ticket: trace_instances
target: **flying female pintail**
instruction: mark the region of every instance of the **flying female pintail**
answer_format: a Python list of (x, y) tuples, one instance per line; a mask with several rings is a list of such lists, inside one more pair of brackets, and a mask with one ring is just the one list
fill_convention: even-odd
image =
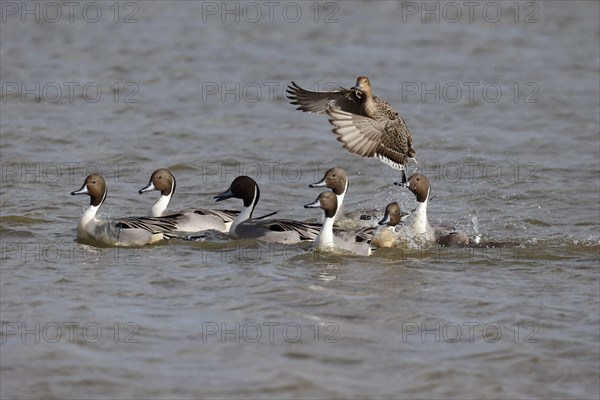
[(379, 248), (396, 246), (399, 242), (400, 238), (398, 234), (395, 230), (396, 226), (406, 219), (408, 213), (401, 211), (397, 202), (391, 202), (386, 207), (384, 216), (378, 223), (379, 227), (374, 231), (371, 243), (374, 246)]
[(229, 230), (229, 235), (237, 239), (254, 238), (269, 242), (289, 243), (293, 243), (305, 240), (313, 240), (317, 237), (319, 230), (319, 226), (314, 224), (300, 222), (288, 219), (265, 219), (257, 220), (252, 218), (252, 214), (260, 198), (260, 191), (256, 182), (251, 178), (247, 176), (240, 176), (235, 178), (228, 189), (224, 192), (214, 197), (216, 201), (220, 201), (231, 198), (237, 198), (243, 200), (243, 209), (235, 218)]
[(367, 256), (371, 254), (371, 247), (366, 241), (358, 242), (355, 234), (348, 238), (344, 238), (334, 234), (333, 230), (334, 218), (336, 211), (338, 207), (336, 195), (330, 191), (326, 191), (321, 193), (315, 201), (304, 206), (306, 208), (320, 208), (324, 210), (325, 215), (325, 219), (318, 235), (314, 243), (315, 248), (321, 250), (335, 250), (339, 249), (351, 252), (355, 254)]
[(330, 117), (329, 121), (334, 127), (333, 131), (345, 149), (354, 154), (363, 157), (374, 157), (392, 167), (403, 171), (403, 184), (405, 180), (405, 170), (410, 159), (416, 162), (415, 157), (416, 153), (412, 145), (412, 137), (405, 122), (389, 103), (372, 95), (370, 82), (367, 77), (362, 76), (357, 78), (356, 85), (350, 89), (340, 88), (334, 91), (323, 92), (311, 91), (303, 89), (293, 82), (287, 89), (288, 97), (293, 105), (299, 105), (298, 110), (320, 114), (326, 114)]
[(323, 178), (317, 182), (309, 185), (309, 187), (323, 187), (325, 186), (333, 191), (337, 198), (338, 209), (337, 209), (334, 217), (334, 221), (339, 220), (343, 214), (343, 201), (349, 185), (349, 181), (345, 172), (342, 168), (334, 167), (326, 171)]
[[(207, 230), (214, 230), (227, 233), (235, 217), (238, 213), (234, 211), (222, 210), (200, 209), (187, 209), (177, 212), (182, 215), (177, 219), (177, 232), (197, 232)], [(154, 190), (160, 191), (161, 195), (151, 209), (149, 215), (152, 217), (159, 217), (168, 215), (173, 213), (166, 210), (175, 191), (176, 185), (175, 176), (167, 169), (157, 169), (151, 176), (149, 183), (143, 188), (139, 190), (139, 195)]]
[(429, 242), (436, 242), (443, 246), (465, 246), (469, 245), (470, 241), (468, 237), (465, 233), (460, 232), (444, 227), (432, 227), (429, 223), (427, 217), (427, 205), (430, 193), (430, 185), (426, 176), (417, 172), (409, 177), (407, 187), (415, 196), (418, 203), (411, 226), (413, 233), (418, 237)]
[(176, 221), (178, 214), (172, 216), (157, 218), (143, 217), (137, 218), (129, 217), (110, 220), (102, 220), (97, 217), (97, 212), (107, 197), (107, 190), (105, 181), (101, 175), (88, 175), (80, 189), (71, 193), (73, 195), (86, 194), (90, 196), (90, 206), (82, 215), (77, 228), (77, 238), (81, 241), (90, 241), (104, 245), (125, 246), (141, 246), (171, 237), (178, 237), (172, 232), (176, 231)]

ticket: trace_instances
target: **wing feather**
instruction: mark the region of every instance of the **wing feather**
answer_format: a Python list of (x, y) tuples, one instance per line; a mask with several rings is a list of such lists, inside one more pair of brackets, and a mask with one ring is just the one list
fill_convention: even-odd
[(357, 91), (341, 87), (337, 90), (331, 91), (312, 91), (304, 89), (292, 81), (286, 89), (287, 97), (292, 105), (298, 105), (297, 110), (313, 113), (320, 115), (325, 115), (329, 107), (333, 106), (342, 110), (358, 114), (360, 110), (361, 99), (358, 95)]

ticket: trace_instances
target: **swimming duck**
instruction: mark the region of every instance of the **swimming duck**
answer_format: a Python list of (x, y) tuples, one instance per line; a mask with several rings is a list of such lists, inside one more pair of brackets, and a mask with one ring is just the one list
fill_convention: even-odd
[(333, 167), (326, 171), (323, 178), (319, 181), (309, 185), (310, 188), (319, 187), (323, 187), (325, 186), (333, 191), (337, 198), (338, 209), (337, 209), (334, 217), (334, 221), (339, 220), (343, 214), (343, 203), (345, 195), (349, 186), (349, 181), (345, 171), (339, 167)]
[(252, 238), (270, 242), (289, 243), (293, 243), (305, 240), (313, 240), (317, 237), (319, 230), (319, 225), (307, 223), (286, 219), (266, 219), (256, 220), (252, 218), (252, 214), (260, 198), (260, 191), (256, 182), (251, 178), (247, 176), (240, 176), (235, 178), (228, 189), (224, 192), (214, 197), (216, 201), (220, 201), (231, 198), (237, 198), (243, 200), (243, 208), (233, 221), (229, 231), (230, 236), (239, 239)]
[(379, 248), (388, 247), (395, 247), (400, 242), (400, 238), (398, 234), (395, 230), (395, 228), (399, 223), (405, 219), (408, 213), (404, 212), (401, 212), (400, 208), (397, 202), (387, 204), (383, 218), (378, 223), (379, 227), (374, 231), (371, 243), (374, 246)]
[(315, 201), (304, 206), (306, 208), (320, 208), (324, 210), (325, 215), (325, 219), (318, 235), (314, 242), (314, 248), (322, 250), (329, 250), (342, 249), (358, 255), (362, 255), (367, 256), (371, 254), (371, 246), (366, 242), (357, 242), (354, 234), (349, 238), (344, 238), (338, 235), (334, 235), (333, 228), (335, 214), (338, 207), (336, 195), (330, 191), (326, 191), (321, 193)]
[(430, 193), (430, 185), (426, 176), (417, 172), (409, 177), (407, 187), (415, 196), (418, 203), (411, 226), (413, 233), (418, 237), (427, 242), (436, 242), (443, 246), (467, 246), (470, 242), (469, 238), (465, 233), (459, 232), (447, 227), (432, 227), (427, 220), (427, 205)]
[(83, 185), (79, 190), (73, 191), (72, 195), (86, 194), (90, 196), (90, 205), (81, 217), (77, 227), (77, 239), (84, 242), (90, 241), (96, 244), (120, 246), (141, 246), (159, 241), (166, 238), (175, 237), (177, 214), (169, 217), (154, 218), (144, 217), (128, 217), (109, 220), (102, 220), (97, 217), (97, 213), (107, 196), (107, 188), (104, 178), (96, 173), (86, 177)]
[[(176, 213), (182, 215), (178, 218), (177, 231), (182, 232), (197, 232), (207, 230), (214, 230), (227, 233), (232, 223), (238, 212), (226, 210), (200, 209), (189, 208)], [(166, 210), (175, 192), (176, 184), (174, 175), (167, 169), (162, 168), (157, 170), (152, 173), (149, 183), (143, 188), (139, 190), (139, 194), (157, 190), (162, 194), (152, 207), (149, 216), (154, 217), (166, 216), (173, 213)]]

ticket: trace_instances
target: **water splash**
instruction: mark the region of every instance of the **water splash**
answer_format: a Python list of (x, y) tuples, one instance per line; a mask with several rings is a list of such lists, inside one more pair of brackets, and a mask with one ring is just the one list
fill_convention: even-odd
[(475, 236), (474, 241), (476, 244), (479, 244), (481, 239), (481, 236), (479, 230), (478, 218), (477, 214), (471, 217), (471, 220), (473, 224), (473, 228), (475, 232)]

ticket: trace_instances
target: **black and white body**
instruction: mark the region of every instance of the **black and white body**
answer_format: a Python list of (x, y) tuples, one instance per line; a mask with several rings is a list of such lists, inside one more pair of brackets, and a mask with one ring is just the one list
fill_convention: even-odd
[(251, 217), (260, 197), (260, 191), (256, 182), (251, 178), (247, 176), (241, 176), (234, 179), (229, 188), (224, 192), (215, 196), (215, 201), (220, 201), (231, 198), (237, 198), (243, 200), (243, 207), (241, 211), (234, 220), (229, 231), (229, 235), (237, 239), (253, 238), (269, 242), (290, 243), (294, 243), (306, 240), (313, 240), (317, 237), (319, 230), (318, 225), (296, 221), (288, 219), (267, 219), (255, 220)]

